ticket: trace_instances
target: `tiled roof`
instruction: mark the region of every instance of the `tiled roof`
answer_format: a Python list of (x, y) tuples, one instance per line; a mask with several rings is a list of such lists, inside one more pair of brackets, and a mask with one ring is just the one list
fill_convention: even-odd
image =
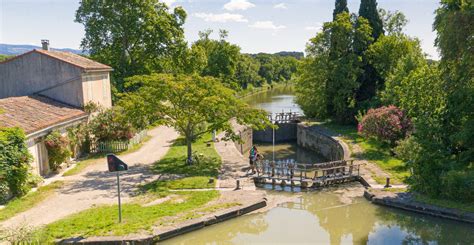
[(37, 52), (68, 63), (87, 70), (107, 70), (111, 71), (112, 69), (111, 67), (103, 64), (84, 57), (73, 53), (53, 50), (45, 51), (47, 50), (37, 49), (36, 49), (32, 52)]
[(7, 127), (13, 127), (17, 126), (23, 129), (28, 135), (51, 126), (87, 115), (85, 111), (73, 107), (48, 98), (43, 96), (34, 95), (32, 96), (12, 97), (0, 99), (0, 126)]

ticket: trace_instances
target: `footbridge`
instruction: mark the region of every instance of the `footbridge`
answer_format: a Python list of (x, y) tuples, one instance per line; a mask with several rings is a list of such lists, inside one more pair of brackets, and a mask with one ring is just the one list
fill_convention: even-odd
[(321, 187), (353, 181), (360, 179), (360, 165), (353, 163), (353, 160), (343, 160), (311, 164), (297, 163), (292, 159), (288, 159), (286, 160), (271, 161), (265, 160), (257, 161), (256, 166), (256, 173), (253, 178), (256, 184), (269, 184), (285, 186), (298, 186), (303, 188), (316, 187)]

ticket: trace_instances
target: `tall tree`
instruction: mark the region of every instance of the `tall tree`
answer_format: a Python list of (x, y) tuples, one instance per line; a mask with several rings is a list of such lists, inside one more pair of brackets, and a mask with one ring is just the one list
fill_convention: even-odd
[(238, 123), (260, 129), (270, 125), (265, 111), (253, 108), (235, 97), (234, 91), (223, 86), (219, 79), (208, 77), (180, 75), (153, 74), (132, 77), (127, 80), (133, 84), (139, 83), (142, 85), (136, 92), (127, 94), (122, 101), (122, 105), (131, 116), (146, 117), (145, 120), (134, 120), (137, 127), (142, 128), (144, 123), (152, 123), (157, 117), (161, 123), (174, 128), (184, 137), (187, 145), (187, 162), (192, 164), (192, 143), (207, 133), (214, 131), (224, 131), (228, 137), (232, 138), (236, 137), (230, 122), (231, 119), (236, 119)]
[[(354, 20), (348, 13), (342, 13), (337, 16), (336, 21), (330, 22), (324, 24), (323, 31), (314, 38), (312, 38), (307, 46), (308, 60), (302, 65), (302, 73), (298, 79), (297, 94), (297, 101), (309, 116), (315, 116), (321, 119), (328, 117), (332, 118), (341, 123), (346, 123), (354, 121), (355, 108), (356, 104), (355, 98), (355, 94), (360, 85), (356, 79), (361, 72), (360, 58), (354, 51), (354, 40), (356, 39), (363, 43), (370, 43), (372, 39), (370, 27), (365, 19)], [(360, 25), (355, 25), (354, 21), (358, 21)], [(331, 42), (336, 39), (338, 42)]]
[(75, 21), (84, 25), (85, 29), (85, 34), (80, 47), (89, 51), (92, 58), (100, 62), (111, 65), (114, 69), (112, 80), (113, 84), (118, 91), (123, 91), (124, 78), (134, 75), (171, 70), (172, 66), (169, 62), (177, 52), (185, 48), (183, 25), (187, 14), (182, 8), (178, 7), (171, 12), (167, 5), (157, 0), (82, 0), (76, 12)]
[[(383, 33), (383, 23), (379, 15), (377, 8), (377, 4), (376, 0), (361, 0), (359, 12), (359, 20), (364, 19), (368, 21), (372, 34), (372, 42), (366, 42), (355, 39), (355, 52), (362, 57), (362, 61), (363, 71), (358, 78), (358, 82), (360, 83), (360, 87), (357, 93), (356, 99), (358, 104), (359, 109), (366, 109), (372, 103), (372, 99), (376, 95), (377, 87), (382, 87), (383, 84), (374, 67), (369, 62), (365, 54), (365, 52), (372, 43), (376, 42)], [(356, 24), (360, 26), (360, 23)]]
[(347, 0), (336, 0), (335, 3), (335, 8), (333, 12), (333, 21), (335, 21), (338, 14), (345, 12), (349, 13), (349, 10), (347, 6)]
[(359, 17), (362, 17), (368, 20), (369, 24), (372, 28), (372, 35), (374, 42), (384, 33), (382, 20), (380, 17), (379, 12), (377, 8), (377, 4), (376, 0), (361, 0), (361, 2), (359, 10)]

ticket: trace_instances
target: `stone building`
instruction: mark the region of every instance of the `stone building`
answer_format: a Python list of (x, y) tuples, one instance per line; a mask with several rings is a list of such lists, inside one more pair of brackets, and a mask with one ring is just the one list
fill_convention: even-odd
[(112, 107), (111, 97), (110, 78), (111, 67), (72, 53), (50, 50), (48, 40), (42, 40), (43, 49), (36, 49), (9, 59), (0, 63), (0, 111), (0, 126), (12, 127), (17, 126), (23, 129), (27, 135), (29, 149), (34, 158), (33, 169), (37, 174), (44, 175), (49, 172), (48, 156), (44, 141), (44, 137), (53, 130), (58, 130), (65, 132), (66, 128), (86, 120), (89, 116), (83, 109), (86, 104), (93, 102), (105, 108)]

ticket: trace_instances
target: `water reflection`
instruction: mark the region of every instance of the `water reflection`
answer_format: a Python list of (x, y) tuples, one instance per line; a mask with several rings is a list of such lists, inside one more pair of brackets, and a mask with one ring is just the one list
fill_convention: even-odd
[(325, 160), (323, 157), (317, 154), (313, 151), (297, 146), (296, 142), (290, 142), (284, 143), (276, 144), (274, 148), (273, 147), (272, 144), (256, 144), (259, 151), (263, 155), (265, 159), (272, 160), (273, 158), (273, 149), (275, 150), (275, 159), (293, 159), (299, 163), (311, 163), (324, 162)]
[(244, 98), (244, 101), (250, 105), (255, 107), (260, 108), (272, 113), (289, 112), (297, 112), (303, 114), (301, 109), (294, 101), (294, 88), (291, 86), (281, 86), (274, 89)]
[[(280, 244), (293, 244), (297, 243), (312, 244), (447, 244), (474, 244), (474, 227), (467, 224), (449, 221), (427, 216), (423, 216), (392, 209), (376, 206), (361, 198), (354, 198), (351, 203), (341, 203), (339, 195), (327, 190), (320, 192), (302, 193), (301, 198), (295, 202), (284, 204), (263, 214), (257, 214), (244, 216), (172, 239), (165, 242), (167, 244)], [(279, 193), (283, 195), (291, 195), (287, 194)]]

